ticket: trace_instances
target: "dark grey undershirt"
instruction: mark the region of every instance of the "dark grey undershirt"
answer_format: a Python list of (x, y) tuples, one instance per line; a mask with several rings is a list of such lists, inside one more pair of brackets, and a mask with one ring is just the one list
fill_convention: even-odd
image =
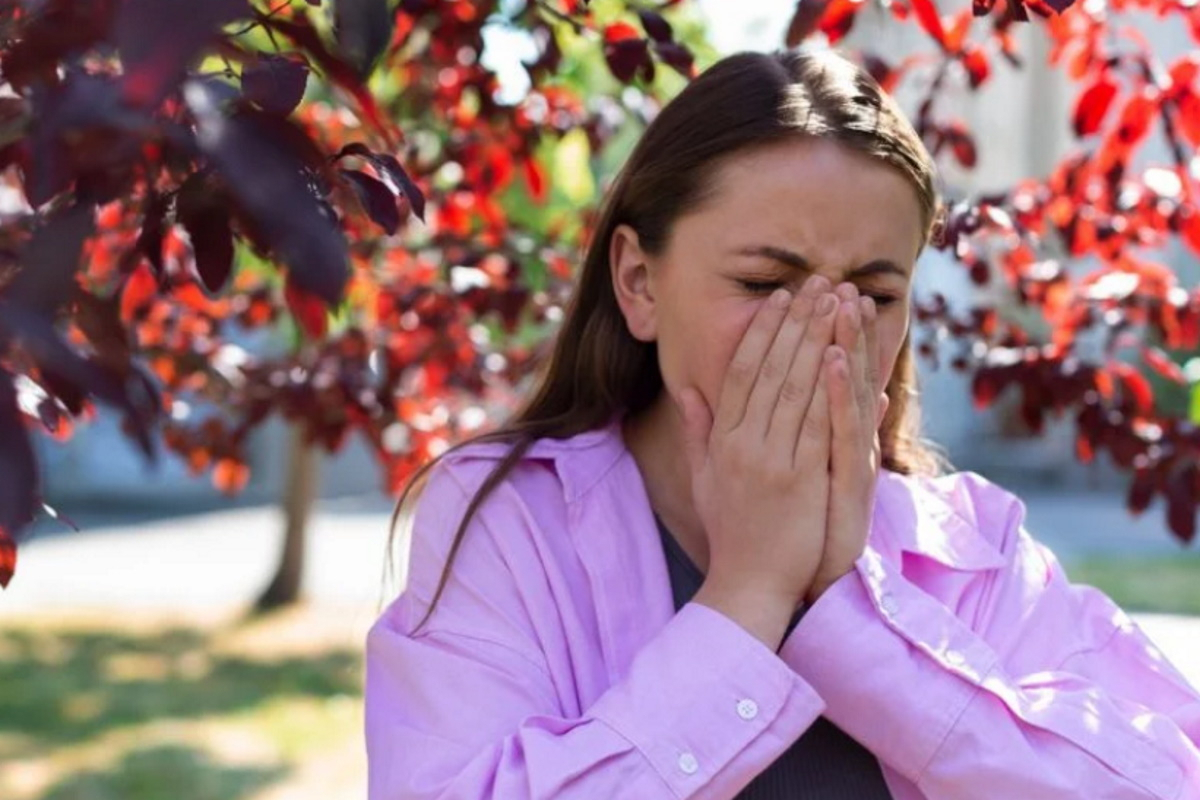
[[(891, 800), (891, 795), (884, 780), (876, 757), (822, 715), (785, 751), (738, 794), (736, 800)], [(704, 576), (659, 518), (655, 515), (664, 549), (676, 612), (691, 599), (703, 583)], [(792, 618), (787, 628), (788, 635), (808, 609), (803, 606)]]

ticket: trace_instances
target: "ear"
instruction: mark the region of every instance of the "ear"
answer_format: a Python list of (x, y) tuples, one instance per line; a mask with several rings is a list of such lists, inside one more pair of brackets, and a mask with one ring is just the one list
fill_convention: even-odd
[(628, 223), (616, 226), (610, 241), (609, 259), (615, 296), (620, 307), (631, 335), (639, 341), (651, 342), (657, 339), (657, 316), (652, 267), (649, 257), (641, 249), (637, 232)]

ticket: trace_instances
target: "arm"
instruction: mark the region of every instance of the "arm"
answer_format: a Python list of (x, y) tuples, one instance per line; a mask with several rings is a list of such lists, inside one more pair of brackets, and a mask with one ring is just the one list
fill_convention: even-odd
[(554, 673), (530, 626), (516, 582), (494, 543), (501, 537), (528, 535), (519, 528), (533, 523), (515, 491), (498, 491), (481, 508), (468, 528), (446, 590), (429, 622), (415, 636), (408, 634), (426, 607), (426, 586), (434, 583), (468, 495), (451, 472), (432, 476), (418, 506), (407, 588), (369, 631), (366, 661), (366, 731), (370, 800), (428, 800), (654, 798), (730, 798), (782, 753), (820, 714), (825, 706), (809, 685), (758, 639), (720, 612), (695, 602), (685, 605), (637, 655), (625, 674), (582, 713), (568, 713), (559, 697), (572, 694), (574, 675)]
[(966, 620), (908, 580), (869, 545), (854, 567), (813, 604), (780, 653), (819, 693), (828, 705), (826, 716), (918, 786), (929, 800), (965, 797), (1034, 800), (1063, 798), (1189, 800), (1200, 798), (1200, 696), (1111, 599), (1092, 587), (1071, 585), (1054, 555), (1025, 532), (1023, 503), (989, 483), (990, 502), (1009, 502), (1001, 548), (1006, 565), (985, 575), (977, 609)]

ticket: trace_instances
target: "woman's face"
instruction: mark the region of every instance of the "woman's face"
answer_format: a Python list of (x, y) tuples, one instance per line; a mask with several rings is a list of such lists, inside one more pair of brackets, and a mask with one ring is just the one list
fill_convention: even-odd
[(876, 302), (882, 391), (894, 367), (909, 321), (909, 298), (913, 268), (922, 243), (921, 211), (916, 191), (898, 170), (829, 139), (811, 139), (777, 144), (730, 158), (716, 173), (714, 192), (703, 206), (677, 220), (663, 253), (652, 258), (639, 249), (632, 227), (619, 226), (611, 243), (610, 257), (618, 298), (632, 335), (643, 341), (656, 341), (664, 383), (674, 399), (685, 385), (697, 387), (714, 413), (729, 362), (757, 310), (775, 288), (783, 285), (795, 293), (811, 273), (826, 276), (834, 287), (848, 282)]

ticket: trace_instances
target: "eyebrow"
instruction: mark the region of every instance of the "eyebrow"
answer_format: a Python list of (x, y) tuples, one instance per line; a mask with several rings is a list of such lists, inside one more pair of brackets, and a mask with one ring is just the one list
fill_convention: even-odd
[[(741, 255), (761, 256), (773, 259), (805, 273), (811, 273), (815, 270), (804, 257), (788, 249), (765, 245), (742, 247), (734, 252)], [(848, 271), (843, 278), (862, 278), (880, 274), (891, 273), (907, 278), (910, 273), (889, 259), (876, 259)]]

